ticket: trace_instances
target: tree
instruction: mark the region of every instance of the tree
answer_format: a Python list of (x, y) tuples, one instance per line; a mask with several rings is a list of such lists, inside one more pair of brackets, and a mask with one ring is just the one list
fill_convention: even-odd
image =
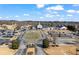
[(69, 25), (68, 24), (67, 29), (71, 31), (75, 31), (76, 30), (75, 26)]
[(61, 32), (59, 32), (59, 37), (61, 37)]
[(49, 41), (46, 39), (44, 39), (43, 42), (43, 48), (48, 48), (49, 46)]
[(53, 25), (50, 23), (48, 23), (48, 27), (51, 27)]
[(15, 29), (15, 30), (19, 30), (21, 26), (22, 25), (17, 25)]
[(19, 44), (18, 40), (14, 40), (13, 39), (11, 48), (14, 49), (18, 49), (19, 45)]

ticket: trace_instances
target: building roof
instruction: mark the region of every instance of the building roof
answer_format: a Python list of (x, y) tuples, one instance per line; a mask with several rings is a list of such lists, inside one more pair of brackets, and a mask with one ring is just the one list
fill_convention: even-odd
[(37, 28), (43, 28), (43, 26), (39, 23), (37, 26)]
[(0, 27), (0, 30), (6, 30), (2, 27)]
[(68, 28), (64, 26), (59, 29), (66, 29)]

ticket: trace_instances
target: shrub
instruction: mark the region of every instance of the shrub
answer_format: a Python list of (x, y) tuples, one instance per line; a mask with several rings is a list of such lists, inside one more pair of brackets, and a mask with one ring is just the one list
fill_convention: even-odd
[(67, 29), (71, 31), (76, 31), (76, 30), (75, 26), (69, 25), (68, 24)]
[(44, 39), (43, 42), (43, 48), (48, 48), (49, 46), (49, 41), (46, 39)]
[(19, 42), (16, 40), (14, 40), (13, 39), (11, 48), (14, 49), (18, 49), (19, 45)]

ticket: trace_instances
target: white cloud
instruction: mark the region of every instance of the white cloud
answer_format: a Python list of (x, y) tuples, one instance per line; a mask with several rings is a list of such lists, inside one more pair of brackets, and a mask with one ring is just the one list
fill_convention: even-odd
[(61, 15), (61, 17), (65, 17), (65, 15)]
[(64, 18), (60, 18), (60, 20), (64, 20)]
[(57, 20), (59, 21), (64, 21), (64, 18), (62, 17)]
[(76, 12), (79, 13), (79, 11)]
[(67, 10), (68, 13), (76, 13), (76, 10)]
[(60, 16), (58, 13), (56, 16)]
[(37, 6), (36, 4), (37, 8), (42, 8), (46, 5), (42, 4), (37, 4)]
[(8, 16), (11, 17), (13, 16)]
[(29, 14), (24, 14), (24, 16), (29, 16)]
[(40, 19), (44, 18), (45, 17), (40, 17)]
[(55, 11), (52, 13), (56, 14), (59, 13)]
[(50, 15), (51, 14), (46, 14), (45, 17), (49, 17)]
[(61, 18), (59, 19), (63, 19), (65, 18)]
[(5, 17), (8, 18), (10, 17)]
[(54, 6), (46, 8), (48, 10), (64, 10), (63, 6), (59, 5), (55, 6)]
[(65, 12), (72, 13), (79, 13), (79, 10), (68, 10)]
[(15, 17), (19, 17), (17, 14)]
[(70, 16), (74, 16), (70, 14), (66, 15), (70, 17)]
[(57, 14), (59, 13), (55, 10), (49, 10), (45, 11), (48, 12), (50, 14)]
[(47, 14), (46, 13), (45, 17), (53, 17), (55, 15)]
[(74, 4), (71, 6), (76, 6), (74, 7), (79, 6), (79, 4)]
[(75, 18), (73, 19), (77, 19), (79, 18)]
[(0, 18), (2, 18), (1, 16)]

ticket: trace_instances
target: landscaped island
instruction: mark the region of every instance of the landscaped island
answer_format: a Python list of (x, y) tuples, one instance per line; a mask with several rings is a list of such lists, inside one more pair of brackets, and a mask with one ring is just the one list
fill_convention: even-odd
[(41, 32), (38, 30), (29, 30), (31, 31), (27, 31), (24, 36), (27, 42), (31, 43), (36, 41), (40, 39), (41, 37)]

